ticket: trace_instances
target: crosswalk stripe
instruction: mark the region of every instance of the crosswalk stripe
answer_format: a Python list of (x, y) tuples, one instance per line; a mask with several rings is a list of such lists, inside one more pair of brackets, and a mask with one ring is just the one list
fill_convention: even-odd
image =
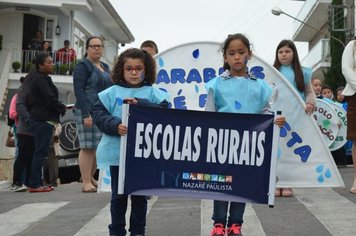
[(109, 203), (102, 209), (101, 209), (99, 213), (85, 225), (73, 236), (80, 236), (89, 235), (87, 236), (94, 235), (108, 235), (108, 230), (107, 225), (111, 222), (110, 211), (110, 203)]
[[(258, 218), (251, 204), (246, 204), (246, 207), (244, 215), (244, 223), (242, 229), (243, 235), (265, 236), (266, 235)], [(201, 236), (205, 236), (209, 235), (213, 225), (213, 220), (211, 219), (213, 212), (213, 200), (202, 200), (201, 203)]]
[(243, 225), (242, 230), (243, 235), (247, 236), (251, 235), (256, 236), (264, 236), (266, 235), (261, 224), (259, 219), (254, 209), (253, 209), (251, 204), (246, 204), (246, 207), (244, 215), (244, 221)]
[(210, 235), (210, 232), (212, 228), (213, 223), (211, 218), (213, 213), (213, 200), (201, 200), (201, 236), (206, 236)]
[[(329, 231), (331, 235), (356, 235), (356, 227), (354, 227), (356, 220), (356, 205), (351, 201), (329, 188), (315, 188), (313, 189), (294, 189), (294, 195), (298, 202), (302, 203), (309, 212)], [(22, 232), (36, 222), (40, 222), (48, 215), (69, 203), (70, 202), (49, 202), (45, 203), (26, 204), (4, 213), (0, 215), (0, 235), (9, 236)], [(111, 221), (110, 212), (110, 202), (104, 207), (94, 217), (75, 234), (75, 236), (83, 236), (108, 235), (108, 225)], [(247, 204), (244, 216), (244, 223), (242, 229), (242, 233), (246, 236), (266, 236), (260, 220), (251, 204)], [(200, 236), (208, 236), (212, 227), (213, 222), (211, 218), (213, 213), (213, 200), (201, 200), (200, 207), (201, 211), (200, 226)], [(150, 211), (159, 197), (152, 197), (148, 202), (148, 218)], [(126, 217), (126, 221), (129, 222), (129, 217), (131, 209), (131, 204), (129, 200)]]
[(356, 229), (355, 225), (356, 219), (356, 206), (355, 204), (331, 189), (327, 188), (320, 189), (294, 189), (295, 196), (300, 202), (304, 204), (307, 209), (319, 220), (332, 235), (356, 235)]
[(1, 235), (8, 236), (13, 235), (22, 231), (29, 227), (33, 223), (41, 220), (50, 214), (54, 211), (64, 206), (70, 202), (55, 202), (53, 203), (43, 203), (25, 204), (21, 206), (0, 215), (0, 229)]
[[(74, 236), (89, 236), (104, 235), (108, 235), (108, 226), (111, 222), (110, 207), (110, 203), (109, 203), (93, 218), (77, 232)], [(147, 213), (148, 214), (154, 203), (157, 201), (158, 197), (152, 197), (150, 198), (152, 199), (148, 200)], [(131, 204), (130, 197), (127, 205), (126, 222), (129, 222), (129, 220), (131, 209)]]

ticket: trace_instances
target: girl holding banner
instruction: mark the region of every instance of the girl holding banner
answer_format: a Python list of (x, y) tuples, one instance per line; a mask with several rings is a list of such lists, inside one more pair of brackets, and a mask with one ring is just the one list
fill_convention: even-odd
[[(156, 78), (156, 65), (154, 60), (146, 51), (138, 49), (132, 48), (124, 51), (120, 55), (112, 73), (112, 80), (114, 85), (98, 94), (99, 100), (94, 107), (92, 112), (95, 124), (103, 133), (102, 138), (97, 148), (97, 163), (100, 171), (110, 169), (112, 194), (110, 207), (112, 223), (109, 226), (110, 235), (126, 235), (125, 223), (125, 216), (127, 208), (128, 195), (118, 195), (118, 180), (120, 144), (120, 136), (127, 135), (127, 127), (121, 123), (122, 115), (122, 105), (124, 102), (134, 105), (141, 105), (155, 107), (168, 107), (169, 95), (166, 93), (152, 86)], [(145, 231), (147, 208), (147, 200), (146, 196), (139, 196), (131, 195), (132, 204), (129, 230), (132, 236), (140, 235), (144, 235)]]
[[(301, 66), (295, 44), (290, 40), (282, 40), (277, 47), (275, 56), (275, 60), (273, 66), (281, 72), (281, 73), (290, 83), (296, 90), (305, 102), (306, 103), (305, 112), (309, 115), (311, 115), (314, 109), (315, 105), (315, 95), (312, 88), (311, 82), (311, 78), (312, 72), (309, 68), (305, 68)], [(276, 188), (275, 194), (276, 198), (280, 196), (289, 197), (293, 196), (293, 192), (291, 188)]]
[[(222, 49), (224, 61), (223, 68), (226, 70), (222, 74), (206, 83), (207, 94), (206, 110), (210, 111), (238, 113), (259, 113), (268, 112), (270, 106), (269, 101), (272, 94), (272, 89), (265, 80), (258, 79), (248, 73), (247, 63), (251, 58), (252, 54), (249, 41), (244, 35), (240, 34), (229, 35), (225, 42)], [(243, 216), (246, 204), (239, 202), (230, 202), (229, 217), (227, 222), (227, 214), (229, 202), (225, 201), (219, 201), (215, 200), (213, 214), (214, 226), (211, 232), (211, 236), (232, 236), (241, 235), (241, 226), (243, 222)], [(278, 117), (275, 122), (277, 125), (282, 126), (285, 124), (285, 117)]]

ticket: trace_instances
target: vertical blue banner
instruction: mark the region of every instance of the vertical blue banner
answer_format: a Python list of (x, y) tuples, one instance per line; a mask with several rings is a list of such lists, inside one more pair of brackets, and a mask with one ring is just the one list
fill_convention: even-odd
[(126, 159), (121, 161), (120, 172), (124, 175), (122, 189), (125, 194), (150, 195), (209, 199), (269, 204), (269, 192), (274, 189), (276, 169), (272, 167), (276, 160), (272, 153), (276, 154), (276, 143), (278, 137), (273, 137), (276, 130), (273, 123), (274, 115), (218, 113), (210, 112), (163, 109), (135, 106), (129, 106), (128, 114), (128, 132), (125, 146), (127, 151), (121, 158)]

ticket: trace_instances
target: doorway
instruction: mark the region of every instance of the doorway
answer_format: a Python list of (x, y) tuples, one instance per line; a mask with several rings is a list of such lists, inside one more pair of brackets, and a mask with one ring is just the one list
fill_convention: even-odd
[[(23, 28), (23, 42), (22, 49), (25, 50), (30, 50), (31, 48), (31, 43), (32, 39), (36, 37), (36, 33), (37, 31), (41, 31), (43, 34), (44, 24), (44, 18), (39, 17), (39, 16), (28, 14), (24, 14), (24, 18), (23, 23), (24, 27)], [(42, 39), (40, 40), (43, 40), (43, 36)]]

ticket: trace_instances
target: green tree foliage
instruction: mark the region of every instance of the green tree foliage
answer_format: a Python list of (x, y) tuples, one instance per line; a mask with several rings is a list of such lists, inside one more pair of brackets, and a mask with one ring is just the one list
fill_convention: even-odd
[[(340, 86), (345, 86), (345, 79), (342, 73), (341, 66), (341, 61), (342, 55), (344, 48), (342, 44), (334, 39), (330, 38), (330, 49), (331, 65), (325, 74), (325, 83), (331, 86), (334, 91)], [(344, 8), (335, 8), (333, 18), (332, 20), (336, 29), (341, 29), (345, 28), (344, 13)], [(333, 31), (331, 26), (332, 22), (330, 22), (330, 27), (331, 35), (339, 39), (343, 42), (345, 42), (345, 31)], [(333, 6), (343, 6), (343, 0), (333, 0), (332, 3)]]

